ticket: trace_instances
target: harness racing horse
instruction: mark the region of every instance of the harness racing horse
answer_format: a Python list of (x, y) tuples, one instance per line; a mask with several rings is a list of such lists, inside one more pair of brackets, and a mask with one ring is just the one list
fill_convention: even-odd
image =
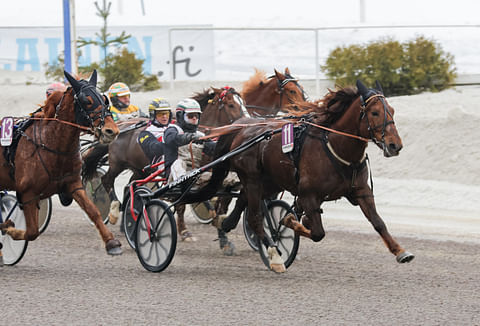
[[(114, 187), (114, 182), (117, 176), (124, 170), (129, 169), (133, 172), (129, 183), (134, 180), (147, 177), (149, 173), (146, 172), (142, 169), (151, 163), (144, 153), (137, 141), (139, 133), (146, 128), (146, 122), (141, 128), (129, 129), (133, 124), (138, 123), (139, 119), (119, 123), (121, 132), (117, 139), (107, 146), (105, 145), (99, 145), (94, 147), (82, 157), (84, 161), (82, 175), (84, 179), (88, 179), (94, 176), (98, 164), (102, 158), (108, 153), (109, 168), (106, 174), (102, 178), (102, 183), (111, 200), (111, 206), (110, 215), (112, 223), (119, 217), (120, 203), (116, 195)], [(220, 89), (212, 88), (196, 94), (192, 97), (199, 102), (202, 112), (199, 125), (205, 127), (217, 127), (229, 124), (243, 116), (246, 111), (243, 105), (243, 101), (234, 88), (226, 87)], [(177, 212), (177, 227), (178, 233), (182, 236), (186, 228), (184, 220), (185, 205), (176, 205), (175, 208)], [(122, 131), (128, 129), (127, 133)]]
[(321, 215), (321, 204), (325, 201), (330, 201), (345, 197), (354, 205), (359, 205), (363, 213), (380, 235), (391, 253), (395, 255), (399, 263), (410, 262), (415, 256), (406, 251), (393, 239), (376, 210), (373, 193), (368, 183), (369, 173), (366, 162), (366, 148), (370, 139), (383, 151), (385, 157), (397, 156), (402, 148), (402, 141), (398, 134), (393, 120), (394, 110), (388, 103), (378, 82), (375, 89), (369, 89), (357, 80), (358, 91), (352, 87), (333, 91), (326, 95), (318, 106), (307, 102), (309, 109), (304, 111), (303, 120), (297, 121), (294, 149), (289, 155), (282, 152), (282, 134), (272, 132), (287, 122), (270, 119), (269, 125), (254, 119), (241, 119), (231, 126), (231, 133), (221, 136), (217, 145), (216, 158), (231, 151), (248, 140), (267, 131), (271, 132), (270, 138), (233, 157), (229, 161), (215, 166), (209, 183), (198, 192), (189, 194), (184, 198), (184, 202), (204, 200), (214, 194), (221, 180), (230, 169), (236, 172), (244, 189), (230, 218), (223, 221), (222, 228), (227, 232), (238, 223), (239, 213), (248, 204), (248, 224), (267, 248), (271, 269), (277, 272), (286, 271), (283, 262), (272, 242), (264, 233), (260, 201), (285, 189), (296, 196), (296, 210), (302, 215), (302, 223), (298, 222), (292, 214), (286, 216), (281, 223), (291, 228), (298, 234), (319, 242), (325, 235)]
[(287, 67), (284, 74), (275, 70), (275, 74), (267, 78), (264, 72), (256, 70), (254, 75), (250, 79), (243, 83), (241, 93), (242, 97), (245, 101), (248, 112), (252, 117), (274, 117), (289, 104), (306, 101), (307, 97), (303, 88), (294, 77), (292, 77)]
[[(21, 208), (23, 209), (26, 221), (26, 231), (17, 229), (9, 219), (0, 225), (1, 231), (6, 233), (16, 240), (34, 241), (39, 235), (38, 226), (38, 219), (39, 201), (55, 194), (65, 193), (72, 197), (87, 214), (97, 228), (105, 245), (108, 254), (117, 255), (122, 253), (120, 242), (114, 236), (103, 223), (97, 207), (89, 200), (83, 187), (80, 175), (82, 163), (79, 151), (80, 147), (80, 131), (91, 130), (101, 143), (108, 143), (114, 140), (119, 132), (118, 128), (112, 118), (107, 106), (108, 100), (96, 90), (97, 74), (95, 70), (89, 81), (75, 79), (65, 71), (65, 75), (71, 85), (64, 93), (56, 92), (48, 97), (42, 111), (30, 118), (26, 119), (24, 124), (17, 129), (18, 142), (15, 156), (10, 159), (6, 159), (5, 155), (0, 155), (0, 189), (15, 190)], [(2, 147), (3, 152), (13, 149)]]

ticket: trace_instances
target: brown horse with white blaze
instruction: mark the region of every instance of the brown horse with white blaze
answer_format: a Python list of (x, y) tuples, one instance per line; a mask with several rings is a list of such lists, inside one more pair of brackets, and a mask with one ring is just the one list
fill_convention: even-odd
[[(369, 183), (369, 173), (367, 165), (366, 148), (369, 140), (373, 141), (383, 152), (386, 158), (398, 155), (403, 146), (393, 120), (394, 110), (388, 103), (378, 82), (376, 89), (368, 89), (358, 80), (357, 89), (347, 88), (329, 92), (318, 106), (311, 103), (303, 104), (309, 110), (304, 112), (303, 120), (296, 121), (295, 149), (289, 154), (282, 152), (282, 135), (273, 131), (287, 122), (280, 120), (272, 120), (266, 125), (253, 119), (241, 119), (235, 123), (250, 123), (251, 126), (239, 128), (219, 139), (216, 155), (218, 157), (232, 150), (253, 137), (268, 131), (272, 132), (272, 136), (214, 168), (211, 182), (199, 192), (185, 197), (184, 201), (196, 200), (204, 200), (216, 192), (219, 182), (230, 169), (236, 172), (244, 188), (234, 211), (241, 212), (243, 206), (248, 205), (248, 223), (271, 254), (270, 267), (277, 272), (284, 272), (285, 268), (277, 252), (282, 248), (276, 248), (264, 232), (260, 198), (267, 198), (281, 191), (286, 190), (297, 196), (296, 209), (302, 215), (302, 223), (298, 222), (292, 215), (288, 215), (281, 223), (293, 229), (296, 233), (318, 242), (325, 236), (321, 215), (323, 212), (320, 207), (323, 202), (345, 197), (354, 205), (359, 205), (363, 213), (380, 235), (391, 253), (395, 255), (399, 263), (410, 262), (415, 256), (404, 250), (393, 238), (376, 210), (373, 193)], [(233, 223), (229, 219), (239, 217), (232, 214), (222, 225), (224, 231)]]
[(83, 187), (80, 175), (82, 163), (79, 151), (80, 147), (80, 131), (88, 130), (95, 134), (101, 143), (108, 143), (115, 139), (119, 131), (109, 112), (106, 98), (101, 95), (96, 88), (97, 75), (95, 70), (89, 81), (75, 79), (65, 71), (65, 75), (71, 85), (64, 93), (58, 92), (53, 93), (46, 101), (42, 112), (27, 120), (27, 127), (19, 130), (20, 134), (15, 156), (13, 160), (7, 160), (5, 155), (0, 155), (0, 189), (15, 190), (21, 208), (23, 209), (26, 221), (26, 231), (16, 229), (12, 222), (8, 220), (0, 225), (1, 232), (5, 232), (15, 240), (23, 240), (32, 241), (38, 237), (38, 207), (39, 200), (50, 197), (54, 194), (64, 193), (72, 197), (87, 214), (97, 228), (106, 247), (107, 253), (113, 255), (121, 254), (121, 244), (107, 228), (103, 223), (97, 207), (89, 200)]

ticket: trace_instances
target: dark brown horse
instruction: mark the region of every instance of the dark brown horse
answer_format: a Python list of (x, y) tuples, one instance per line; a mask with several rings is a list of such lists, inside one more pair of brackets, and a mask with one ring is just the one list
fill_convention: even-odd
[[(248, 202), (248, 223), (267, 248), (271, 257), (270, 266), (274, 271), (281, 272), (285, 270), (282, 260), (272, 242), (264, 233), (260, 203), (260, 198), (267, 198), (283, 190), (287, 190), (297, 197), (296, 208), (299, 213), (303, 212), (302, 223), (297, 222), (292, 215), (286, 217), (282, 223), (291, 228), (298, 234), (308, 237), (317, 243), (325, 236), (321, 216), (321, 204), (325, 201), (336, 200), (344, 196), (354, 205), (359, 205), (362, 211), (382, 238), (391, 253), (395, 255), (400, 263), (408, 262), (415, 257), (407, 252), (393, 239), (376, 210), (372, 190), (369, 185), (369, 173), (366, 162), (366, 153), (367, 141), (371, 140), (381, 149), (386, 157), (397, 156), (402, 147), (402, 142), (398, 134), (393, 120), (394, 110), (387, 102), (378, 83), (376, 89), (368, 89), (358, 80), (357, 85), (358, 91), (352, 87), (331, 92), (317, 105), (305, 103), (310, 113), (297, 122), (294, 150), (289, 154), (282, 153), (282, 134), (277, 133), (226, 162), (215, 167), (209, 184), (199, 192), (190, 194), (184, 198), (184, 202), (204, 200), (216, 192), (219, 182), (230, 169), (237, 172), (244, 188), (234, 211), (241, 212)], [(258, 124), (258, 120), (250, 119), (241, 119), (235, 124), (248, 123), (252, 125), (237, 130), (221, 137), (218, 142), (216, 156), (218, 157), (232, 150), (253, 137), (278, 128), (287, 122), (279, 120), (271, 120), (270, 125)], [(238, 216), (232, 216), (236, 221), (225, 220), (221, 226), (227, 231), (238, 221)]]
[(263, 71), (256, 70), (254, 75), (250, 79), (243, 83), (241, 94), (245, 101), (248, 112), (252, 117), (256, 117), (260, 116), (265, 117), (274, 117), (288, 105), (294, 103), (301, 102), (306, 100), (306, 94), (303, 88), (294, 77), (292, 77), (288, 68), (286, 68), (284, 75), (276, 70), (274, 75), (267, 77)]
[[(114, 140), (119, 131), (108, 110), (106, 99), (96, 89), (97, 74), (95, 70), (89, 81), (75, 79), (65, 71), (65, 75), (72, 86), (64, 92), (55, 92), (47, 99), (42, 112), (26, 120), (24, 127), (19, 127), (16, 154), (13, 159), (6, 159), (3, 146), (0, 158), (0, 189), (15, 190), (26, 220), (26, 231), (16, 229), (9, 220), (0, 225), (2, 232), (6, 232), (15, 240), (23, 240), (32, 241), (38, 237), (38, 206), (39, 200), (47, 198), (57, 193), (63, 193), (71, 196), (88, 215), (97, 228), (104, 242), (108, 253), (114, 255), (121, 254), (121, 244), (107, 228), (103, 223), (100, 213), (94, 204), (89, 200), (83, 187), (80, 175), (82, 163), (79, 151), (80, 145), (79, 137), (82, 130), (90, 130), (95, 133), (101, 143), (107, 143)], [(8, 150), (12, 152), (14, 144)]]
[[(117, 176), (124, 170), (129, 169), (133, 172), (130, 181), (145, 178), (148, 174), (142, 169), (151, 163), (145, 155), (137, 141), (138, 134), (147, 127), (145, 126), (125, 132), (121, 132), (117, 139), (107, 146), (103, 145), (96, 146), (84, 156), (83, 177), (88, 179), (92, 177), (101, 158), (108, 154), (109, 168), (107, 172), (102, 178), (102, 184), (109, 195), (111, 200), (111, 208), (110, 215), (115, 222), (119, 215), (120, 208), (120, 204), (115, 193), (114, 182)], [(230, 124), (244, 115), (245, 108), (243, 105), (243, 101), (234, 88), (226, 87), (220, 89), (211, 87), (213, 88), (195, 94), (192, 98), (198, 101), (202, 109), (201, 117), (199, 122), (200, 126), (211, 128)], [(180, 235), (187, 229), (184, 220), (185, 205), (176, 205), (177, 217), (177, 229)], [(120, 130), (127, 129), (133, 124), (138, 122), (138, 120), (133, 120), (120, 124)], [(201, 162), (196, 162), (197, 167)]]

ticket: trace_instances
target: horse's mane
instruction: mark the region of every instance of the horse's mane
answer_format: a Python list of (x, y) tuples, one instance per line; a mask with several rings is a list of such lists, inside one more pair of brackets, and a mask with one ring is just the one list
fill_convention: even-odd
[(55, 91), (47, 98), (43, 107), (43, 113), (45, 118), (51, 118), (55, 117), (57, 104), (58, 105), (59, 104), (63, 96), (63, 92), (57, 91)]
[(298, 103), (290, 104), (287, 108), (288, 113), (295, 116), (301, 116), (311, 114), (317, 114), (317, 116), (322, 116), (322, 122), (327, 125), (331, 125), (341, 117), (344, 112), (359, 95), (357, 89), (353, 87), (338, 88), (334, 90), (329, 89), (327, 94), (321, 99), (311, 102), (306, 101)]
[(241, 96), (245, 98), (245, 94), (247, 94), (258, 88), (258, 85), (264, 83), (268, 82), (268, 80), (265, 72), (261, 70), (255, 69), (255, 72), (253, 76), (248, 80), (243, 83), (242, 86)]
[(208, 101), (214, 98), (215, 97), (215, 93), (212, 87), (211, 89), (207, 89), (202, 92), (198, 92), (194, 94), (191, 98), (195, 100), (199, 103), (202, 110), (208, 105)]

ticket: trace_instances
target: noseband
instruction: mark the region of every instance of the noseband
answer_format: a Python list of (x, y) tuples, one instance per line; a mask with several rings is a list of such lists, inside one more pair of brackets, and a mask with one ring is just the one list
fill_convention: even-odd
[[(384, 150), (386, 146), (385, 141), (385, 137), (386, 127), (390, 124), (394, 124), (393, 117), (388, 110), (385, 100), (385, 96), (382, 94), (374, 94), (369, 96), (365, 101), (362, 95), (360, 95), (361, 107), (361, 111), (360, 120), (365, 118), (367, 122), (368, 130), (370, 135), (370, 139), (377, 145), (381, 145)], [(384, 109), (384, 118), (383, 123), (372, 127), (368, 118), (366, 111), (369, 105), (373, 99), (377, 99), (381, 101)], [(380, 142), (375, 137), (374, 132), (380, 127), (382, 127), (382, 137)], [(387, 121), (389, 115), (392, 120)]]

